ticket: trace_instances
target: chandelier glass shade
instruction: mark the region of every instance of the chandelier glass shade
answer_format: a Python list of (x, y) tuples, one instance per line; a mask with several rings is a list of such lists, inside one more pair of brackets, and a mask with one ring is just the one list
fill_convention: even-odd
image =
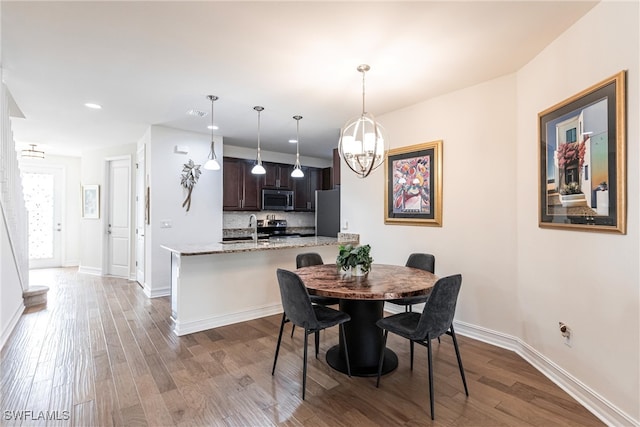
[(299, 157), (299, 143), (300, 139), (299, 134), (299, 123), (302, 118), (303, 117), (299, 115), (293, 116), (296, 121), (296, 159), (293, 170), (291, 176), (295, 178), (300, 178), (304, 177), (304, 173), (301, 168)]
[(350, 120), (343, 126), (340, 137), (338, 150), (340, 155), (350, 169), (357, 174), (359, 178), (364, 178), (383, 163), (387, 149), (388, 139), (385, 131), (381, 124), (377, 122), (374, 116), (365, 110), (365, 86), (364, 82), (365, 74), (370, 68), (367, 64), (362, 64), (356, 69), (363, 74), (362, 93), (362, 114)]
[(261, 106), (255, 106), (254, 109), (258, 114), (257, 124), (258, 128), (257, 149), (256, 161), (251, 171), (252, 174), (261, 175), (265, 174), (266, 170), (262, 164), (260, 148), (260, 114), (265, 109)]
[(204, 169), (209, 170), (220, 170), (220, 165), (217, 159), (215, 152), (215, 145), (213, 137), (214, 123), (214, 102), (220, 97), (213, 95), (208, 95), (208, 98), (211, 102), (211, 127), (210, 125), (211, 132), (210, 153), (207, 161), (204, 165)]

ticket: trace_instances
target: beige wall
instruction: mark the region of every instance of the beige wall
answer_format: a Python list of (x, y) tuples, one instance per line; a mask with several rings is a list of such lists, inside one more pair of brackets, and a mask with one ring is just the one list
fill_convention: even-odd
[[(521, 317), (521, 339), (635, 419), (640, 421), (640, 306), (638, 261), (640, 257), (639, 242), (639, 151), (638, 146), (639, 88), (639, 2), (602, 2), (517, 73), (518, 111), (517, 163), (518, 265), (517, 285), (518, 306)], [(627, 235), (621, 235), (542, 229), (537, 227), (537, 113), (624, 69), (628, 70), (627, 150), (628, 220)], [(565, 346), (558, 334), (558, 321), (563, 321), (573, 329), (572, 347)], [(567, 55), (579, 59), (576, 67), (567, 67)]]
[[(342, 222), (348, 221), (350, 232), (360, 233), (362, 243), (369, 243), (376, 263), (403, 263), (410, 252), (423, 251), (436, 254), (436, 274), (442, 276), (460, 272), (464, 279), (455, 321), (486, 340), (515, 349), (612, 425), (640, 424), (640, 362), (639, 229), (638, 120), (639, 68), (638, 2), (602, 2), (539, 55), (516, 73), (378, 117), (390, 134), (391, 148), (442, 139), (444, 159), (443, 224), (442, 228), (384, 225), (384, 173), (382, 168), (363, 180), (342, 167)], [(538, 228), (537, 113), (623, 69), (628, 69), (628, 231), (626, 236)], [(558, 330), (558, 321), (566, 322), (573, 330), (572, 347), (566, 346)], [(559, 259), (558, 252), (567, 254)]]

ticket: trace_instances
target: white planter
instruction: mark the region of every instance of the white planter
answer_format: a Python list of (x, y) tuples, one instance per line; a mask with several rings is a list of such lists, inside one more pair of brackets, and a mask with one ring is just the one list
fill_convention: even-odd
[(346, 276), (354, 276), (358, 277), (365, 276), (369, 272), (364, 272), (361, 265), (356, 265), (355, 267), (351, 267), (347, 270), (343, 270), (341, 273)]
[(361, 265), (356, 265), (355, 267), (351, 268), (351, 274), (354, 276), (363, 276), (367, 274), (367, 272), (364, 272)]

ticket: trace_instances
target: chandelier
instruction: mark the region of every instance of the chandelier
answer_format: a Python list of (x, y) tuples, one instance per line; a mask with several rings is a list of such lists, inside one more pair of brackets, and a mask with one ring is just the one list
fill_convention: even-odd
[(26, 158), (33, 158), (44, 159), (46, 154), (42, 151), (38, 150), (36, 150), (36, 144), (29, 144), (31, 148), (22, 150), (21, 153), (21, 157)]
[(372, 114), (366, 112), (365, 107), (365, 73), (370, 70), (369, 65), (363, 64), (357, 67), (357, 70), (362, 73), (362, 114), (355, 118), (349, 120), (343, 127), (340, 137), (338, 149), (340, 155), (350, 169), (354, 172), (361, 178), (365, 178), (375, 169), (383, 163), (386, 150), (387, 141), (386, 132), (382, 126), (377, 122)]

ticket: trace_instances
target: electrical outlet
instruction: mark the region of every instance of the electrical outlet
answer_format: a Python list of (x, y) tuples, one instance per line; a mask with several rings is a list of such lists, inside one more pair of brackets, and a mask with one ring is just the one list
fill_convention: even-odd
[(572, 332), (570, 328), (564, 323), (560, 321), (559, 323), (559, 327), (561, 334), (564, 338), (564, 344), (570, 347), (571, 347), (571, 336)]

